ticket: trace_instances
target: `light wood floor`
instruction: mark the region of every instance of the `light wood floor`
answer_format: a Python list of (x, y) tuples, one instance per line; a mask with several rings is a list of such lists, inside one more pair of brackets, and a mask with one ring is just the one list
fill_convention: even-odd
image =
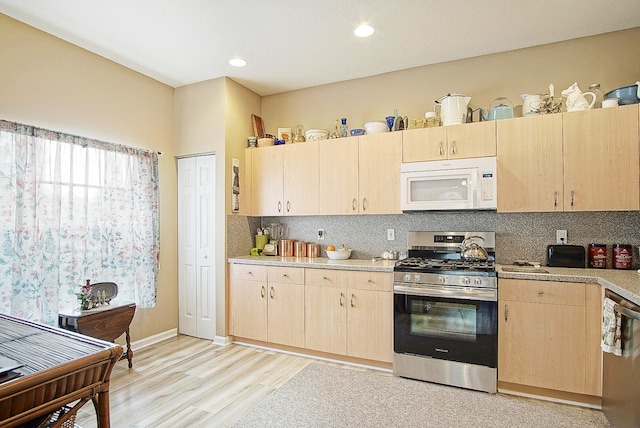
[[(126, 359), (118, 362), (112, 373), (110, 390), (111, 424), (112, 428), (131, 427), (230, 427), (255, 405), (297, 373), (312, 360), (306, 358), (238, 345), (216, 346), (209, 341), (186, 336), (177, 337), (135, 352), (132, 369), (128, 369)], [(84, 428), (97, 427), (93, 405), (89, 402), (79, 412), (76, 424)]]

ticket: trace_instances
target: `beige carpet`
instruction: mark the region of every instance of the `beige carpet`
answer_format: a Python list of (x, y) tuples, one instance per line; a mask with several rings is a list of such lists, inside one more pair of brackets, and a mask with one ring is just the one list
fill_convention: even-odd
[(401, 378), (384, 373), (336, 367), (315, 363), (311, 363), (285, 384), (265, 399), (238, 421), (235, 427), (445, 427), (581, 427), (610, 427), (601, 411), (557, 404), (499, 394), (495, 395)]

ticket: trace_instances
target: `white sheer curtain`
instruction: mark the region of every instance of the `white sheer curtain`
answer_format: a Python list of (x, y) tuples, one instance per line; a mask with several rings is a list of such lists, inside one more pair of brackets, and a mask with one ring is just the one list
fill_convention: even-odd
[(0, 312), (53, 325), (57, 323), (58, 309), (78, 307), (76, 294), (84, 282), (111, 281), (118, 283), (120, 296), (144, 308), (155, 306), (159, 250), (158, 175), (157, 153), (40, 129), (7, 121), (0, 121)]

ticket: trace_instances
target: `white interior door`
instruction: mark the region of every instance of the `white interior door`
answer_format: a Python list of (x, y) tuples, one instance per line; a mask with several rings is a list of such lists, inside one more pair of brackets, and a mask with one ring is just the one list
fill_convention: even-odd
[(215, 273), (214, 258), (215, 229), (213, 225), (215, 217), (215, 155), (201, 156), (178, 159), (178, 247), (179, 303), (179, 333), (213, 340), (215, 335)]

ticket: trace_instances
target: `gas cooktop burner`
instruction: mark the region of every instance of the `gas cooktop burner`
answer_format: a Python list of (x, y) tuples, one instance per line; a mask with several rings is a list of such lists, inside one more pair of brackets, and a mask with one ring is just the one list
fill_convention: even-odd
[(460, 259), (439, 259), (416, 257), (411, 257), (406, 259), (398, 261), (395, 265), (394, 271), (414, 271), (425, 272), (456, 271), (470, 270), (481, 271), (495, 271), (495, 261), (468, 261)]

